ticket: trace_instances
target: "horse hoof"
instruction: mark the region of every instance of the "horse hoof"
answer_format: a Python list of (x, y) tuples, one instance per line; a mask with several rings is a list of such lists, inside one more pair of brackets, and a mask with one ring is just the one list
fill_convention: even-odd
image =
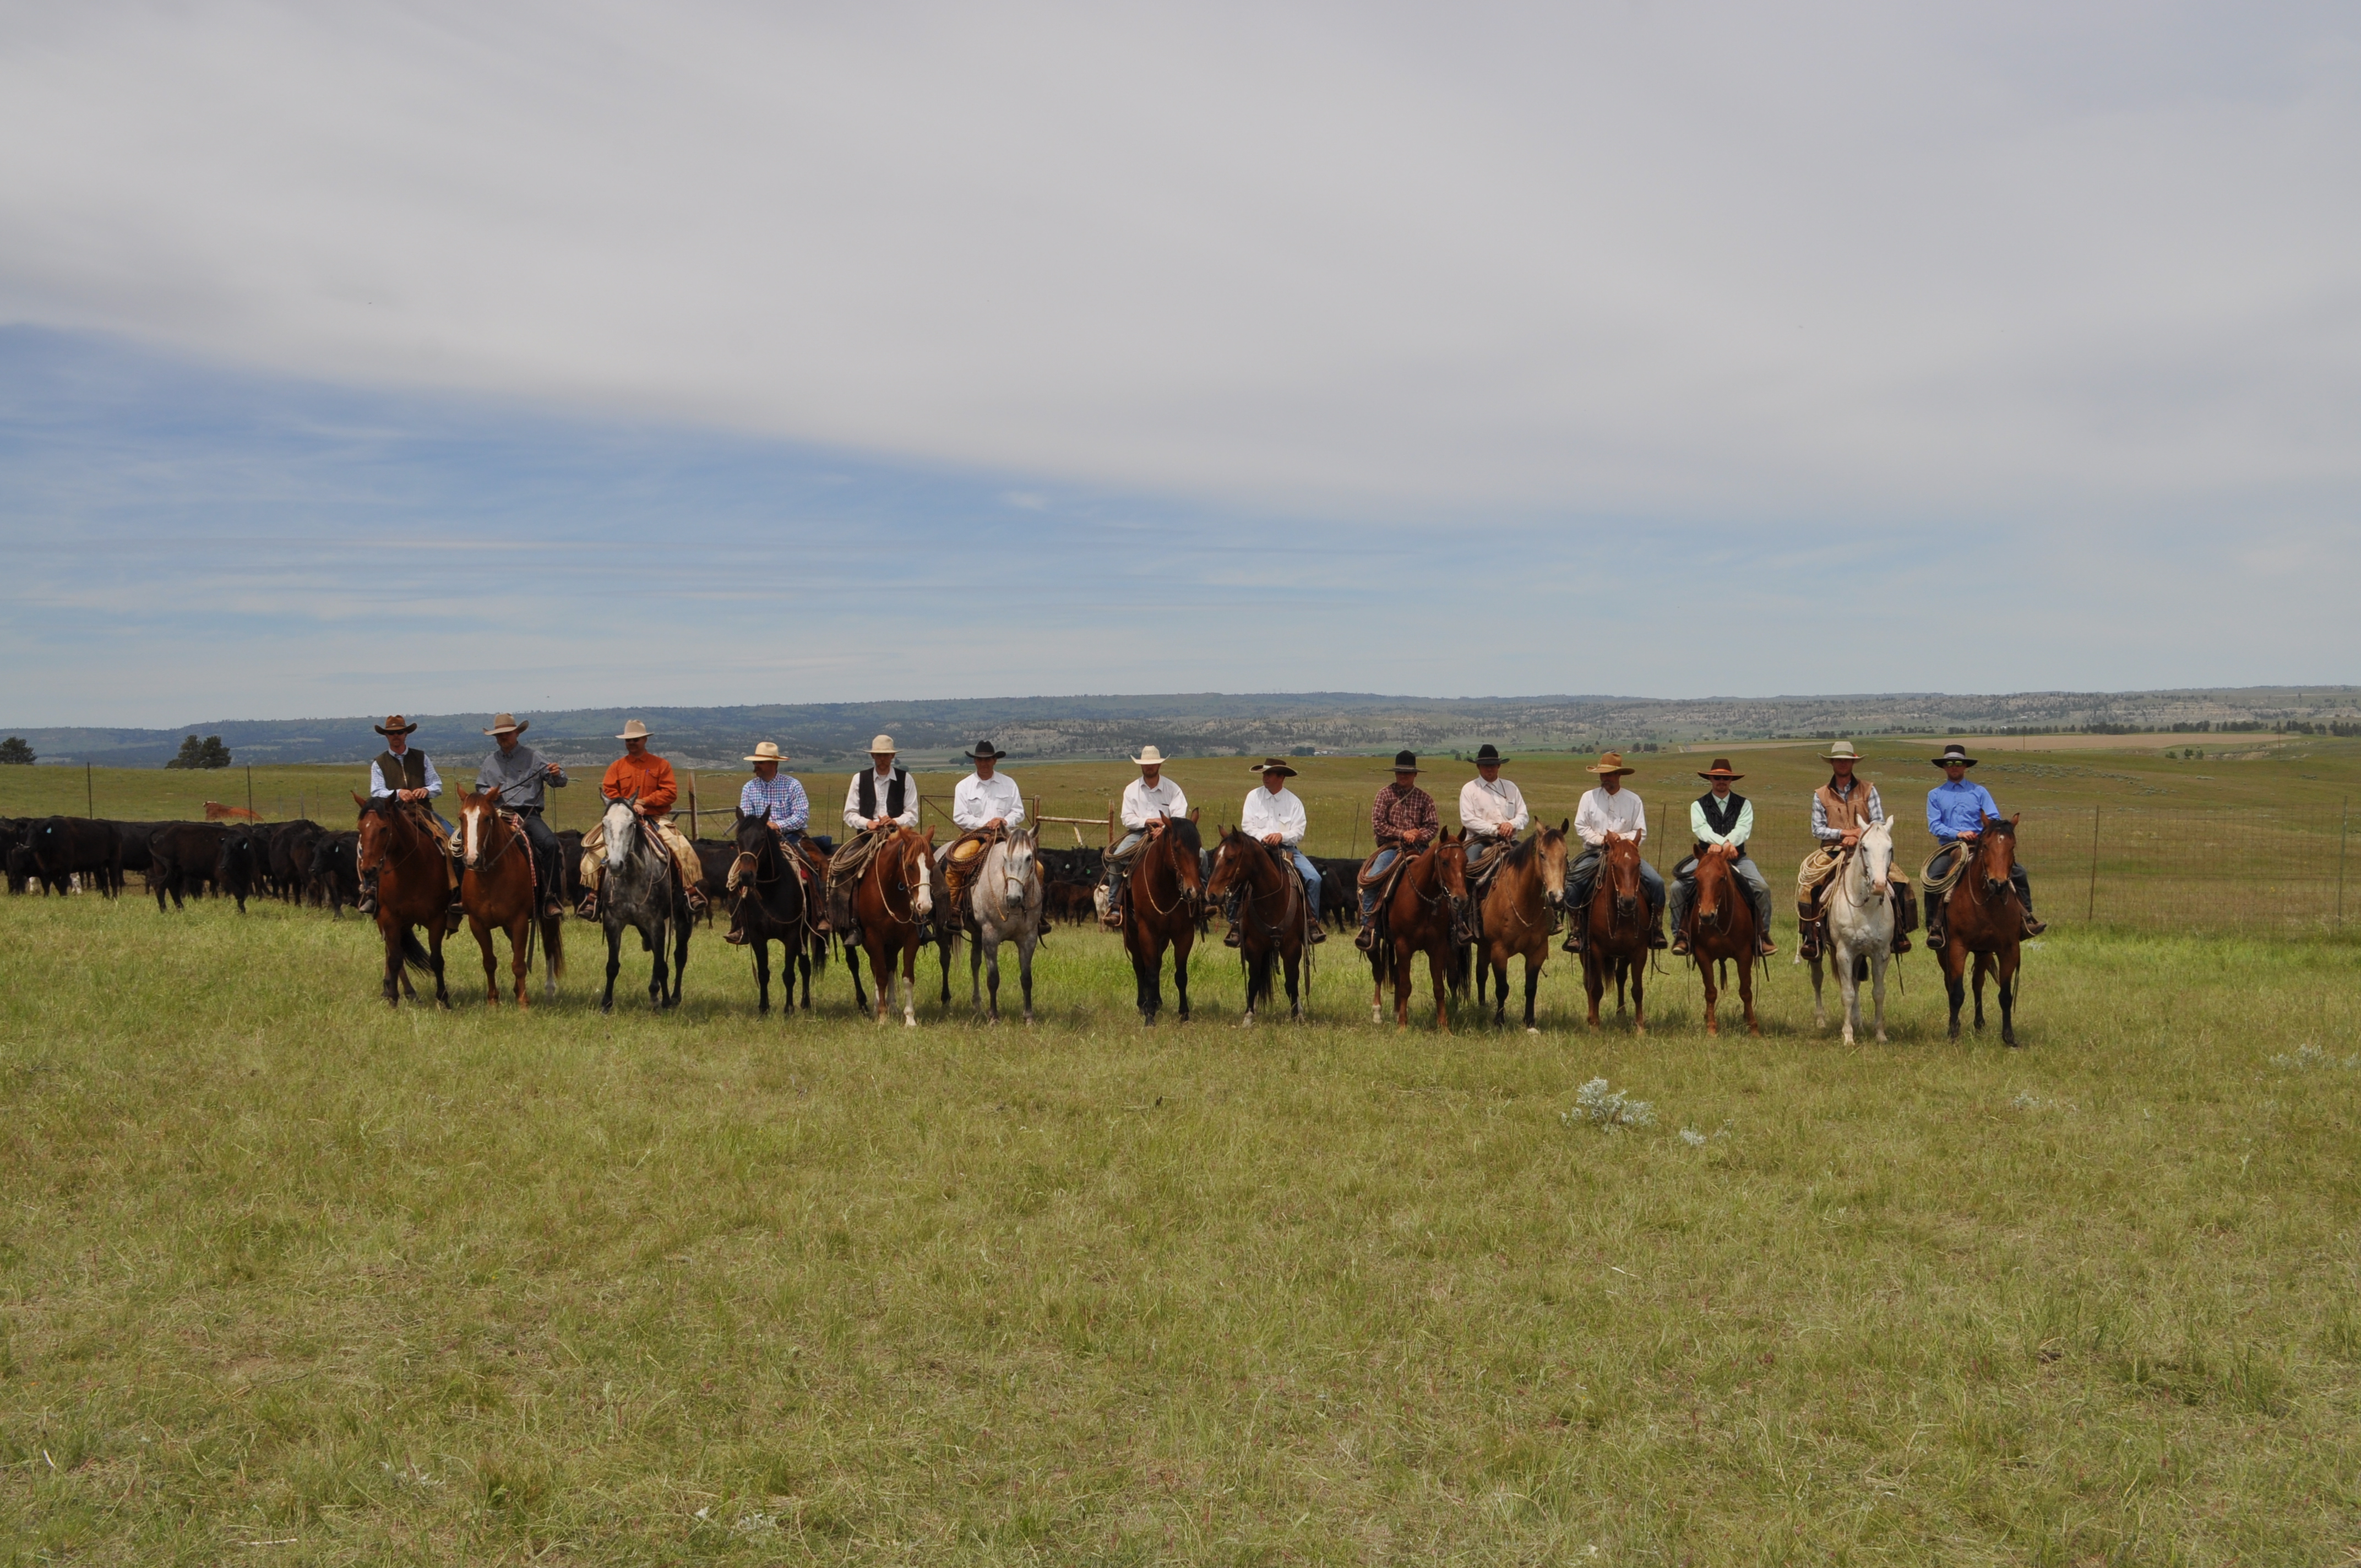
[(1525, 1032), (1531, 1036), (1538, 1036), (1542, 1033), (1537, 1027), (1528, 1026)]

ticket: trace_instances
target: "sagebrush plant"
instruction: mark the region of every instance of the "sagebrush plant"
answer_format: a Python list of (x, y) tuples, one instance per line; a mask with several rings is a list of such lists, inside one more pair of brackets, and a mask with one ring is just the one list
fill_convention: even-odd
[[(1355, 966), (1323, 965), (1311, 1025), (1239, 1029), (1235, 962), (1197, 966), (1198, 1023), (1137, 1026), (1127, 965), (1108, 938), (1060, 929), (1040, 961), (1041, 1027), (939, 1019), (930, 963), (920, 1030), (854, 1020), (840, 969), (821, 979), (822, 1017), (754, 1018), (749, 959), (701, 932), (678, 1015), (642, 1011), (646, 958), (629, 952), (618, 1014), (600, 1018), (589, 994), (604, 955), (575, 922), (574, 973), (558, 1005), (487, 1013), (471, 942), (459, 944), (456, 1013), (384, 1010), (370, 931), (310, 913), (22, 898), (0, 902), (0, 1166), (9, 1200), (0, 1237), (0, 1514), (16, 1560), (187, 1563), (977, 1562), (2337, 1562), (2361, 1531), (2352, 1195), (2361, 1074), (2311, 1073), (2299, 1094), (2271, 1091), (2270, 1056), (2356, 1036), (2361, 964), (2350, 946), (2055, 939), (2028, 969), (2020, 1050), (1944, 1038), (1941, 992), (1921, 966), (1892, 1007), (1893, 1046), (1846, 1048), (1810, 1026), (1807, 990), (1774, 970), (1761, 1038), (1704, 1038), (1694, 978), (1677, 967), (1651, 985), (1651, 1034), (1582, 1029), (1575, 978), (1551, 963), (1541, 1035), (1371, 1027)], [(1570, 1135), (1560, 1116), (1590, 1078), (1626, 1084), (1713, 1138)], [(2019, 1092), (2077, 1113), (2010, 1113)]]

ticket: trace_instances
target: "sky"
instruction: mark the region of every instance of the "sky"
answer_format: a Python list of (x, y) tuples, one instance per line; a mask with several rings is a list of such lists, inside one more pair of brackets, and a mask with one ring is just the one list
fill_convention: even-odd
[(368, 711), (1219, 689), (1708, 696), (1875, 690), (2099, 689), (2361, 680), (2350, 598), (2361, 551), (2361, 13), (2336, 5), (0, 5), (0, 724), (146, 724)]

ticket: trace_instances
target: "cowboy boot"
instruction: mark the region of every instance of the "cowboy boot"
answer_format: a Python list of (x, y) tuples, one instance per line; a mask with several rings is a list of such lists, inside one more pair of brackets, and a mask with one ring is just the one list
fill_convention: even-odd
[(1685, 927), (1675, 928), (1672, 936), (1670, 952), (1674, 957), (1691, 956), (1691, 944), (1689, 931)]
[(1824, 938), (1820, 922), (1816, 915), (1799, 914), (1799, 957), (1806, 960), (1817, 960), (1822, 956)]
[(378, 871), (372, 870), (362, 873), (360, 878), (359, 894), (355, 905), (357, 912), (361, 915), (373, 916), (378, 912)]
[(1307, 905), (1305, 916), (1306, 946), (1322, 944), (1327, 939), (1323, 925)]
[(1561, 948), (1564, 952), (1578, 956), (1584, 952), (1587, 942), (1587, 904), (1576, 908), (1568, 915), (1566, 938)]
[(580, 917), (589, 920), (599, 919), (598, 891), (593, 887), (586, 890), (577, 912)]
[(1647, 946), (1651, 949), (1664, 949), (1667, 946), (1667, 940), (1661, 916), (1658, 916), (1651, 925), (1648, 935)]
[(1371, 951), (1375, 943), (1375, 910), (1364, 908), (1360, 913), (1355, 941), (1356, 948), (1364, 952)]

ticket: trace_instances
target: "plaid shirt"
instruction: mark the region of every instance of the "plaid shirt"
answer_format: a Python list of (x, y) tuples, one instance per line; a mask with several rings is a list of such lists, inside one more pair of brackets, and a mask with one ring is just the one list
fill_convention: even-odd
[(1378, 793), (1372, 803), (1371, 822), (1374, 841), (1381, 848), (1400, 845), (1405, 833), (1418, 829), (1431, 839), (1439, 828), (1439, 814), (1433, 797), (1415, 785), (1404, 785), (1391, 783)]
[(809, 810), (806, 790), (795, 777), (782, 773), (766, 781), (758, 776), (749, 780), (742, 788), (738, 807), (742, 816), (768, 818), (774, 828), (790, 833), (802, 833), (807, 828)]

